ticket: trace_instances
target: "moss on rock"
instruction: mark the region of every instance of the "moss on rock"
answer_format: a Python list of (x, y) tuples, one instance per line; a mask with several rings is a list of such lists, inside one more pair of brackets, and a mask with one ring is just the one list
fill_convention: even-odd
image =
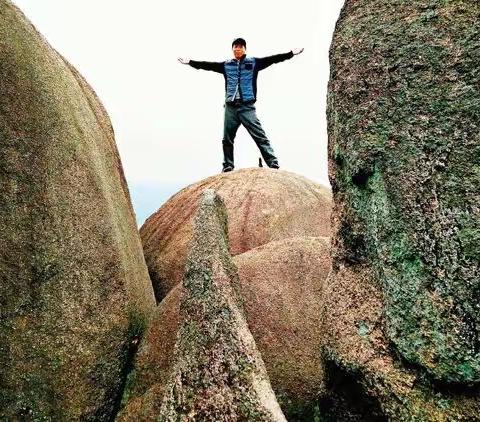
[(326, 353), (338, 368), (357, 379), (367, 395), (377, 398), (383, 415), (397, 420), (477, 420), (476, 409), (480, 401), (480, 310), (478, 303), (480, 277), (475, 242), (478, 237), (480, 217), (480, 118), (480, 75), (477, 64), (480, 57), (480, 39), (477, 22), (480, 15), (480, 3), (466, 0), (361, 1), (347, 0), (338, 21), (331, 49), (331, 74), (328, 97), (329, 163), (334, 202), (333, 272), (329, 278), (325, 317), (327, 336)]
[[(239, 290), (247, 323), (264, 362), (273, 389), (280, 405), (289, 421), (311, 420), (315, 412), (316, 402), (324, 390), (323, 381), (322, 358), (320, 352), (324, 332), (321, 323), (324, 284), (330, 268), (329, 238), (298, 237), (270, 242), (232, 258), (239, 272)], [(162, 397), (174, 359), (174, 345), (179, 326), (182, 285), (176, 285), (159, 305), (135, 358), (135, 370), (127, 391), (128, 405), (122, 412), (122, 421), (134, 417), (131, 412), (142, 408), (142, 415), (149, 415), (152, 419), (159, 411), (160, 401), (157, 397)]]
[(331, 169), (331, 180), (335, 193), (338, 242), (338, 262), (349, 261), (349, 256), (355, 256), (372, 267), (385, 295), (386, 328), (388, 336), (404, 359), (423, 368), (435, 379), (448, 383), (480, 383), (480, 315), (478, 297), (480, 278), (473, 243), (478, 237), (479, 224), (480, 148), (479, 126), (480, 110), (479, 74), (476, 63), (480, 58), (480, 44), (476, 24), (480, 11), (478, 2), (438, 0), (404, 2), (392, 1), (347, 1), (337, 26), (331, 52), (332, 67), (328, 103)]

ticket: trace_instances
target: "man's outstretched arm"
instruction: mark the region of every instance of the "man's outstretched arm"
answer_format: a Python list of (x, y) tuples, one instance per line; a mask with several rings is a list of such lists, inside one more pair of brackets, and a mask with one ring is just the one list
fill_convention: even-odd
[(275, 63), (278, 63), (291, 58), (295, 55), (300, 54), (305, 49), (301, 48), (302, 49), (294, 49), (287, 53), (278, 54), (261, 58), (256, 58), (255, 60), (258, 71), (262, 70)]
[(187, 64), (197, 69), (212, 71), (220, 73), (224, 73), (224, 62), (217, 62), (197, 61), (184, 58), (179, 58), (178, 60), (183, 64)]

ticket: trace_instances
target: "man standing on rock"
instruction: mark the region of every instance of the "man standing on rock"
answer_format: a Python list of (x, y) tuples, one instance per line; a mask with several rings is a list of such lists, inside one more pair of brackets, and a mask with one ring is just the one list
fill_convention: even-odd
[(183, 64), (188, 64), (197, 69), (209, 70), (223, 74), (225, 81), (225, 96), (224, 135), (222, 140), (224, 157), (223, 168), (222, 172), (228, 172), (234, 170), (234, 138), (241, 123), (245, 127), (256, 143), (266, 164), (271, 168), (279, 169), (278, 160), (257, 116), (255, 107), (257, 87), (257, 78), (258, 72), (275, 63), (283, 61), (301, 53), (304, 49), (295, 49), (287, 53), (274, 55), (262, 58), (246, 56), (246, 41), (242, 38), (237, 38), (232, 43), (233, 59), (221, 62), (196, 61), (183, 58), (177, 59)]

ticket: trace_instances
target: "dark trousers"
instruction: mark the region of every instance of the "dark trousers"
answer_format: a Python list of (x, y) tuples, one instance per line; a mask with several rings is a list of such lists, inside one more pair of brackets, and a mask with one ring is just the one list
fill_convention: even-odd
[(229, 167), (234, 168), (234, 138), (241, 123), (244, 126), (255, 142), (266, 164), (270, 167), (278, 167), (278, 161), (267, 137), (256, 114), (255, 104), (243, 104), (236, 106), (226, 103), (224, 106), (225, 108), (223, 146), (224, 159), (223, 168)]

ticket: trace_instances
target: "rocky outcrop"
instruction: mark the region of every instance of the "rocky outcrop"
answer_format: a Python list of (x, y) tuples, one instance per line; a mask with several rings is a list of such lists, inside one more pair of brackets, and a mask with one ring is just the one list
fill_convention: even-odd
[[(196, 218), (191, 248), (186, 265), (183, 293), (180, 306), (181, 317), (172, 360), (172, 370), (169, 375), (162, 399), (157, 397), (161, 403), (159, 414), (153, 415), (160, 420), (201, 420), (210, 421), (225, 420), (280, 421), (285, 420), (271, 388), (264, 365), (244, 317), (238, 294), (238, 275), (228, 250), (227, 217), (224, 205), (213, 190), (209, 189), (203, 194)], [(130, 413), (124, 420), (138, 418), (138, 414)]]
[[(180, 321), (179, 312), (181, 285), (176, 281), (186, 242), (192, 239), (191, 213), (197, 209), (201, 186), (217, 185), (224, 194), (229, 219), (228, 227), (234, 229), (233, 239), (229, 234), (229, 246), (243, 252), (233, 256), (240, 278), (240, 292), (248, 324), (262, 355), (277, 398), (289, 418), (310, 417), (323, 390), (323, 372), (320, 352), (322, 333), (320, 325), (324, 283), (330, 268), (329, 239), (310, 235), (329, 232), (329, 217), (330, 198), (327, 190), (303, 178), (290, 173), (263, 169), (247, 169), (212, 177), (182, 190), (149, 219), (141, 230), (153, 279), (158, 274), (155, 270), (161, 267), (164, 274), (170, 274), (175, 284), (161, 303), (137, 355), (124, 402), (129, 404), (121, 415), (131, 415), (139, 409), (148, 409), (150, 415), (158, 414), (160, 402), (172, 364), (173, 345)], [(170, 218), (171, 232), (167, 230), (166, 218)], [(179, 258), (178, 262), (174, 260), (174, 251)], [(275, 221), (285, 222), (274, 226)]]
[(155, 304), (129, 197), (109, 118), (92, 90), (74, 68), (51, 48), (25, 17), (10, 1), (0, 0), (0, 331), (0, 420), (109, 420), (118, 406), (127, 364), (136, 337), (140, 335)]
[(328, 99), (330, 177), (334, 196), (333, 271), (327, 286), (325, 324), (328, 335), (326, 354), (333, 379), (341, 375), (372, 401), (367, 413), (403, 420), (478, 420), (475, 409), (479, 407), (480, 355), (479, 267), (478, 262), (480, 180), (477, 167), (480, 150), (478, 107), (480, 101), (478, 63), (480, 47), (476, 24), (480, 10), (478, 3), (461, 1), (359, 1), (347, 0), (336, 28), (331, 51), (331, 76)]
[[(247, 322), (263, 359), (277, 399), (290, 421), (299, 417), (312, 418), (316, 400), (323, 392), (323, 368), (320, 351), (323, 335), (320, 318), (324, 283), (330, 269), (329, 238), (304, 237), (274, 241), (233, 257), (239, 276), (239, 290)], [(162, 397), (173, 362), (173, 348), (180, 321), (180, 304), (182, 285), (176, 285), (161, 303), (139, 349), (134, 366), (135, 370), (130, 377), (125, 402), (129, 404), (123, 414), (124, 421), (142, 414), (152, 418), (159, 412), (161, 402), (157, 397)]]
[(230, 249), (233, 256), (269, 242), (297, 236), (329, 236), (331, 201), (329, 190), (305, 178), (289, 172), (265, 169), (251, 168), (213, 176), (184, 189), (175, 195), (147, 220), (140, 230), (145, 256), (158, 301), (162, 300), (170, 289), (182, 280), (187, 248), (192, 236), (192, 222), (201, 192), (206, 188), (214, 188), (225, 201), (229, 218)]

